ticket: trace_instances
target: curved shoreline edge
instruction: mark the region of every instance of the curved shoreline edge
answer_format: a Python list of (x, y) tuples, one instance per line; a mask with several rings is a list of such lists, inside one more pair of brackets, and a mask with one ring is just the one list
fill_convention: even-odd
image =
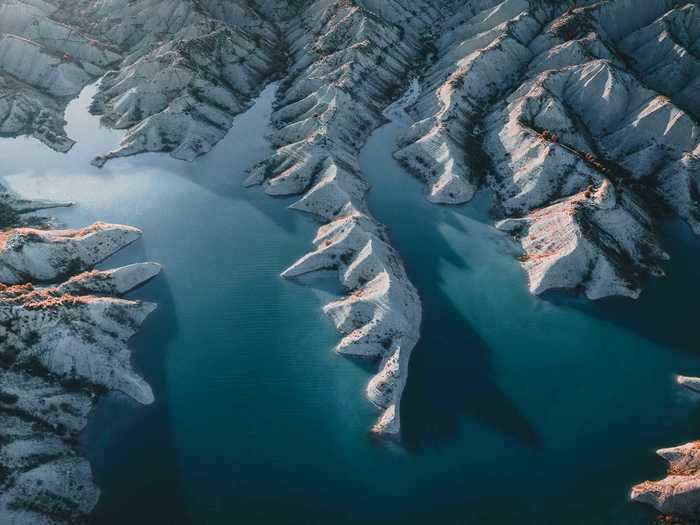
[(0, 421), (3, 430), (0, 439), (0, 520), (14, 524), (60, 523), (82, 523), (98, 503), (99, 489), (95, 486), (90, 465), (79, 453), (79, 435), (100, 398), (110, 393), (119, 392), (142, 404), (150, 404), (154, 400), (151, 388), (132, 368), (127, 343), (157, 305), (124, 299), (123, 295), (158, 275), (162, 268), (157, 263), (139, 263), (110, 270), (94, 270), (96, 265), (141, 237), (141, 230), (127, 226), (99, 223), (77, 230), (50, 230), (47, 220), (26, 214), (27, 210), (50, 208), (48, 203), (27, 201), (0, 187), (0, 211), (13, 222), (5, 222), (0, 236)]

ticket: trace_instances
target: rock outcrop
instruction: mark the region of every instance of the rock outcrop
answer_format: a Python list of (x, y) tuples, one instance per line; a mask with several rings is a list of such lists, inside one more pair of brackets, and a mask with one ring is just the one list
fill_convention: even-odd
[(98, 223), (81, 230), (57, 230), (37, 229), (46, 222), (24, 214), (30, 211), (52, 207), (50, 203), (24, 200), (0, 187), (0, 366), (0, 522), (21, 525), (83, 523), (96, 504), (100, 493), (93, 481), (90, 464), (78, 454), (78, 437), (98, 399), (109, 392), (118, 392), (146, 405), (154, 400), (151, 389), (132, 368), (127, 342), (154, 308), (154, 304), (117, 298), (159, 274), (160, 266), (154, 263), (142, 263), (107, 271), (93, 270), (96, 264), (140, 237), (142, 232), (131, 227)]
[(553, 288), (573, 288), (580, 286), (590, 300), (613, 295), (637, 297), (641, 290), (641, 271), (654, 275), (662, 275), (663, 271), (657, 262), (667, 257), (661, 249), (651, 231), (651, 219), (631, 194), (619, 194), (607, 179), (595, 181), (587, 189), (516, 219), (507, 219), (496, 224), (500, 229), (510, 232), (520, 240), (525, 253), (519, 260), (529, 275), (530, 292), (537, 294)]
[(210, 150), (225, 134), (232, 124), (233, 117), (248, 108), (268, 80), (279, 68), (276, 27), (265, 19), (249, 2), (197, 2), (192, 0), (95, 2), (83, 0), (59, 0), (49, 3), (24, 0), (9, 0), (0, 7), (0, 133), (32, 135), (58, 151), (66, 152), (74, 143), (65, 133), (63, 115), (67, 103), (87, 85), (103, 77), (92, 109), (109, 126), (127, 131), (120, 148), (95, 159), (95, 164), (101, 166), (111, 158), (152, 151), (164, 151), (179, 159), (190, 160)]
[[(658, 217), (672, 211), (699, 233), (698, 182), (700, 175), (700, 134), (692, 95), (696, 81), (695, 60), (697, 5), (664, 0), (637, 3), (626, 0), (563, 2), (514, 0), (473, 2), (445, 20), (434, 42), (434, 61), (421, 78), (421, 95), (408, 111), (416, 121), (401, 140), (395, 157), (427, 184), (429, 200), (442, 203), (466, 202), (484, 180), (496, 194), (506, 218), (498, 226), (516, 234), (524, 251), (521, 261), (533, 293), (559, 288), (580, 289), (592, 299), (615, 295), (637, 297), (646, 277), (664, 275), (660, 264), (666, 257), (654, 235)], [(663, 68), (675, 70), (675, 76), (663, 74)]]
[(69, 101), (80, 93), (83, 87), (103, 74), (121, 58), (117, 50), (83, 33), (78, 29), (55, 20), (59, 7), (50, 3), (19, 0), (9, 0), (0, 5), (0, 134), (17, 135), (24, 134), (33, 136), (59, 152), (67, 152), (75, 143), (66, 135), (63, 114)]
[[(535, 221), (559, 199), (570, 199), (572, 192), (581, 192), (604, 183), (626, 198), (620, 203), (625, 221), (611, 220), (602, 226), (585, 215), (577, 215), (577, 239), (597, 252), (596, 257), (612, 270), (610, 291), (596, 296), (619, 295), (639, 295), (639, 277), (663, 274), (657, 263), (664, 257), (653, 236), (655, 203), (661, 202), (682, 217), (697, 231), (696, 177), (686, 168), (698, 145), (698, 128), (692, 119), (665, 99), (644, 88), (631, 76), (604, 59), (542, 73), (533, 81), (524, 85), (511, 96), (504, 115), (492, 116), (487, 120), (488, 135), (484, 144), (495, 160), (492, 186), (499, 196), (506, 214), (531, 215), (529, 223)], [(586, 277), (583, 273), (562, 282), (552, 273), (532, 274), (532, 264), (524, 264), (533, 291), (556, 287), (563, 288), (589, 287)], [(547, 231), (548, 239), (557, 244), (569, 234), (565, 223)], [(526, 260), (541, 256), (535, 243), (523, 242)], [(569, 252), (548, 249), (550, 259), (556, 261), (569, 256)], [(629, 286), (618, 288), (612, 281), (629, 281)], [(649, 233), (643, 235), (636, 234), (642, 229)]]
[(290, 208), (313, 215), (323, 223), (314, 242), (316, 248), (282, 273), (288, 278), (319, 270), (336, 270), (347, 296), (323, 307), (343, 337), (336, 349), (338, 353), (379, 360), (379, 371), (369, 384), (366, 395), (383, 412), (373, 431), (384, 436), (397, 436), (400, 429), (400, 402), (406, 379), (410, 354), (418, 339), (421, 316), (420, 300), (382, 226), (371, 215), (364, 202), (368, 186), (361, 174), (358, 163), (359, 151), (372, 131), (385, 121), (382, 112), (401, 89), (422, 52), (421, 35), (441, 16), (441, 11), (426, 2), (390, 2), (317, 0), (299, 17), (289, 21), (285, 31), (290, 49), (290, 74), (281, 88), (273, 118), (276, 129), (272, 138), (276, 150), (272, 158), (255, 168), (249, 179), (250, 184), (261, 183), (269, 195), (302, 195)]
[[(668, 476), (660, 481), (646, 481), (634, 487), (631, 493), (632, 500), (652, 505), (661, 513), (680, 517), (694, 523), (700, 519), (700, 442), (693, 442), (680, 446), (666, 449), (658, 450), (657, 454), (669, 463)], [(700, 378), (678, 377), (678, 383), (695, 394), (700, 394)]]
[(92, 108), (110, 126), (127, 131), (121, 147), (95, 160), (98, 167), (111, 158), (151, 151), (164, 151), (179, 159), (191, 160), (207, 152), (225, 136), (236, 115), (248, 108), (280, 64), (275, 51), (278, 37), (275, 28), (245, 2), (196, 2), (177, 0), (141, 0), (104, 3), (78, 2), (63, 14), (64, 19), (87, 28), (90, 33), (103, 35), (106, 40), (124, 51), (124, 59), (117, 70), (104, 77)]
[(502, 2), (473, 2), (465, 6), (457, 5), (454, 12), (432, 36), (433, 62), (422, 74), (421, 96), (407, 112), (417, 121), (402, 137), (395, 156), (410, 171), (427, 184), (429, 200), (438, 203), (456, 204), (469, 201), (478, 187), (481, 176), (483, 158), (478, 155), (478, 145), (472, 135), (483, 117), (483, 108), (517, 81), (531, 54), (524, 44), (535, 38), (543, 23), (546, 13), (531, 9), (527, 0), (509, 0)]

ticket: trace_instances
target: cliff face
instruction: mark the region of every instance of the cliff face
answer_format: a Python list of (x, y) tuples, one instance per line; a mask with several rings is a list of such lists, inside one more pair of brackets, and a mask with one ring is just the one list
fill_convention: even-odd
[(78, 453), (78, 437), (99, 397), (111, 392), (119, 392), (145, 404), (153, 402), (151, 388), (132, 370), (127, 343), (156, 305), (117, 298), (156, 275), (161, 267), (153, 263), (142, 263), (107, 271), (94, 271), (94, 266), (141, 236), (141, 231), (131, 227), (98, 223), (82, 230), (48, 230), (40, 220), (25, 213), (53, 205), (21, 199), (0, 187), (0, 212), (3, 227), (0, 233), (0, 417), (0, 520), (4, 523), (33, 524), (81, 523), (96, 505), (99, 492), (93, 482), (90, 466)]
[[(646, 481), (637, 485), (632, 489), (631, 496), (632, 500), (652, 505), (662, 513), (672, 515), (677, 515), (691, 523), (695, 523), (700, 517), (700, 442), (697, 441), (676, 447), (658, 450), (657, 454), (670, 464), (667, 477), (659, 481)], [(700, 378), (678, 377), (677, 383), (695, 395), (700, 394)]]
[(371, 215), (364, 202), (368, 187), (359, 170), (358, 157), (361, 147), (374, 129), (384, 122), (382, 111), (391, 101), (421, 55), (420, 36), (442, 13), (427, 3), (418, 2), (410, 9), (400, 2), (341, 2), (318, 0), (285, 27), (290, 53), (289, 75), (282, 87), (273, 117), (276, 130), (272, 138), (276, 151), (272, 158), (255, 169), (248, 182), (262, 184), (270, 195), (302, 195), (292, 208), (313, 215), (323, 223), (314, 242), (316, 248), (282, 273), (285, 278), (319, 270), (335, 269), (347, 296), (323, 307), (343, 337), (335, 350), (342, 354), (380, 360), (379, 372), (368, 385), (367, 396), (383, 412), (373, 431), (386, 435), (397, 435), (400, 428), (400, 402), (407, 375), (408, 359), (418, 339), (421, 316), (420, 300), (382, 226)]
[[(512, 0), (473, 2), (443, 23), (432, 64), (422, 77), (422, 95), (411, 110), (417, 121), (402, 140), (396, 157), (428, 185), (428, 198), (437, 202), (457, 203), (469, 200), (478, 186), (485, 183), (496, 193), (507, 219), (499, 225), (517, 234), (524, 251), (522, 262), (534, 294), (554, 288), (581, 288), (591, 299), (614, 295), (637, 296), (647, 275), (662, 275), (659, 263), (665, 256), (653, 236), (659, 206), (680, 215), (697, 233), (698, 207), (697, 199), (699, 134), (691, 93), (697, 80), (693, 47), (697, 41), (696, 5), (669, 1), (540, 2)], [(605, 194), (605, 213), (593, 196)], [(674, 69), (675, 75), (663, 75), (663, 69)]]

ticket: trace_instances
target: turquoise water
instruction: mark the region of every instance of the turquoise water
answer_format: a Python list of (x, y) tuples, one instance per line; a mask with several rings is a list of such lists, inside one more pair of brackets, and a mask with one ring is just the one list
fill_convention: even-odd
[(0, 140), (0, 175), (8, 185), (28, 195), (75, 201), (77, 206), (54, 213), (71, 227), (99, 220), (133, 224), (144, 229), (145, 239), (116, 255), (106, 266), (153, 259), (164, 264), (164, 273), (133, 295), (161, 305), (133, 342), (135, 365), (154, 387), (158, 402), (143, 408), (121, 398), (102, 403), (82, 440), (103, 494), (97, 513), (98, 524), (358, 523), (462, 523), (651, 524), (654, 516), (646, 508), (628, 503), (627, 494), (633, 482), (662, 475), (663, 465), (652, 450), (700, 436), (700, 409), (673, 385), (673, 373), (700, 374), (700, 362), (695, 341), (695, 299), (700, 291), (700, 245), (681, 224), (667, 227), (665, 244), (672, 257), (667, 278), (651, 282), (639, 301), (588, 302), (564, 295), (534, 298), (527, 293), (512, 243), (489, 226), (489, 195), (481, 194), (469, 207), (449, 208), (427, 204), (420, 185), (404, 173), (390, 157), (396, 123), (374, 133), (360, 160), (373, 189), (369, 206), (387, 226), (424, 301), (423, 338), (414, 352), (402, 413), (406, 447), (378, 444), (366, 434), (377, 415), (362, 394), (370, 374), (368, 366), (332, 354), (337, 337), (320, 308), (335, 292), (332, 276), (294, 284), (277, 276), (309, 247), (317, 226), (308, 217), (285, 209), (289, 203), (240, 186), (244, 171), (270, 153), (264, 137), (274, 91), (271, 87), (209, 156), (187, 165), (157, 154), (117, 160), (100, 171), (89, 166), (89, 159), (116, 146), (120, 134), (104, 129), (85, 111), (94, 87), (68, 108), (69, 134), (80, 141), (69, 155), (59, 155), (28, 139)]

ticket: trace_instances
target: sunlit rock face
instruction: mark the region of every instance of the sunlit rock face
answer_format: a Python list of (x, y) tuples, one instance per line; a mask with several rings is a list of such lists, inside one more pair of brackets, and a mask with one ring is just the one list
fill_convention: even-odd
[(153, 263), (142, 263), (106, 271), (93, 270), (94, 266), (141, 236), (141, 231), (131, 227), (98, 223), (80, 230), (49, 230), (45, 221), (25, 213), (54, 205), (22, 199), (0, 187), (0, 392), (0, 522), (18, 524), (67, 524), (82, 523), (97, 503), (99, 492), (93, 481), (90, 466), (78, 453), (78, 437), (99, 397), (111, 392), (118, 392), (146, 405), (154, 400), (151, 388), (132, 370), (127, 342), (154, 308), (154, 304), (118, 298), (158, 274), (161, 266)]
[[(668, 476), (660, 481), (646, 481), (637, 485), (632, 489), (631, 496), (632, 500), (651, 505), (664, 514), (679, 516), (694, 524), (700, 517), (700, 442), (693, 442), (681, 446), (658, 450), (657, 454), (669, 463)], [(678, 377), (676, 382), (696, 396), (700, 395), (700, 378)]]
[[(434, 55), (421, 80), (421, 95), (409, 110), (417, 122), (402, 137), (396, 157), (427, 184), (428, 199), (443, 203), (467, 202), (480, 185), (487, 185), (496, 193), (506, 219), (499, 225), (516, 233), (524, 252), (521, 258), (533, 294), (557, 288), (582, 289), (591, 299), (615, 295), (637, 297), (646, 278), (663, 274), (659, 264), (666, 256), (655, 239), (655, 228), (660, 212), (677, 214), (699, 233), (698, 189), (700, 141), (694, 95), (697, 91), (697, 5), (668, 0), (561, 2), (514, 0), (482, 0), (457, 9), (443, 23), (433, 43)], [(605, 194), (605, 212), (593, 196)]]
[(101, 89), (92, 109), (110, 126), (127, 131), (121, 147), (94, 160), (96, 165), (102, 165), (111, 158), (151, 151), (164, 151), (179, 159), (191, 160), (208, 151), (223, 137), (232, 124), (233, 117), (247, 108), (281, 64), (277, 43), (279, 36), (276, 26), (269, 22), (248, 2), (195, 2), (190, 0), (93, 2), (84, 0), (64, 0), (48, 3), (25, 0), (9, 0), (0, 5), (0, 133), (33, 135), (58, 151), (65, 152), (74, 145), (64, 130), (63, 113), (68, 102), (88, 84), (103, 76)]
[(392, 1), (388, 2), (316, 0), (301, 15), (287, 22), (284, 30), (290, 51), (289, 74), (283, 83), (273, 116), (275, 155), (255, 169), (248, 182), (262, 184), (269, 195), (301, 195), (292, 208), (315, 216), (323, 223), (314, 242), (314, 250), (282, 273), (289, 278), (319, 270), (335, 270), (347, 295), (323, 309), (343, 336), (336, 349), (340, 354), (378, 360), (379, 372), (370, 382), (366, 395), (383, 412), (372, 431), (385, 436), (398, 436), (400, 429), (400, 402), (406, 380), (409, 357), (418, 339), (421, 316), (421, 304), (414, 286), (409, 281), (399, 255), (391, 246), (383, 227), (374, 220), (366, 206), (365, 197), (368, 187), (359, 170), (358, 155), (368, 136), (385, 121), (382, 112), (401, 90), (424, 53), (423, 36), (446, 12), (440, 3)]

